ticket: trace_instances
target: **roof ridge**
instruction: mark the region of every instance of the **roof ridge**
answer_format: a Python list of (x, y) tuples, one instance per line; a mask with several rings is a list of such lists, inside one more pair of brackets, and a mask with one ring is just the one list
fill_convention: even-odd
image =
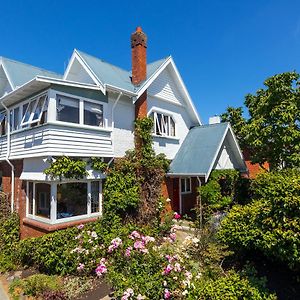
[(58, 75), (63, 75), (57, 72), (52, 71), (45, 69), (44, 68), (35, 66), (28, 63), (26, 63), (19, 61), (9, 58), (2, 56), (0, 56), (0, 60), (1, 58), (2, 62), (5, 62), (5, 60), (15, 63), (21, 64), (32, 68), (38, 69), (38, 70), (46, 72), (51, 73)]

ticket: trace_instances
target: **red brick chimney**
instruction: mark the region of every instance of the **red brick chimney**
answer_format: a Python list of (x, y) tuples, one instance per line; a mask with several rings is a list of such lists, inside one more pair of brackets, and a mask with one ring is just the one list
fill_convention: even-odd
[[(147, 61), (146, 57), (147, 41), (147, 35), (143, 32), (141, 27), (137, 27), (135, 32), (131, 36), (132, 61), (132, 83), (137, 86), (141, 84), (142, 82), (146, 80), (147, 74)], [(135, 118), (142, 118), (147, 116), (147, 90), (138, 99), (135, 104)]]

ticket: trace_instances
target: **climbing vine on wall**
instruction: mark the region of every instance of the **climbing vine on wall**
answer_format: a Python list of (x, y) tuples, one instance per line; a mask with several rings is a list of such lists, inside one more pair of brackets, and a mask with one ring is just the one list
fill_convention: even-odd
[(65, 156), (60, 157), (56, 158), (54, 162), (52, 162), (50, 166), (43, 171), (47, 175), (52, 179), (58, 179), (60, 180), (68, 178), (69, 179), (81, 179), (87, 176), (86, 165), (87, 167), (87, 162), (79, 158), (72, 158)]

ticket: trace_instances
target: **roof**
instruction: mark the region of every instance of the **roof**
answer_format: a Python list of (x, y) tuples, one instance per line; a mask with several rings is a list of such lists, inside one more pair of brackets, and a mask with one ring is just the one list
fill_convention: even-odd
[(238, 154), (238, 159), (242, 160), (241, 165), (244, 166), (243, 158), (238, 145), (234, 137), (234, 135), (230, 127), (229, 123), (219, 123), (215, 124), (198, 126), (191, 129), (181, 146), (170, 166), (169, 175), (203, 176), (207, 180), (219, 154), (220, 150), (228, 131), (232, 134), (234, 142), (232, 146), (236, 148), (234, 152)]
[(10, 59), (3, 57), (0, 56), (0, 65), (3, 65), (10, 84), (12, 84), (12, 88), (14, 89), (19, 86), (21, 86), (35, 77), (39, 75), (54, 78), (62, 78), (62, 75), (40, 68), (27, 64)]
[[(131, 83), (131, 72), (123, 69), (119, 67), (106, 62), (103, 60), (93, 56), (85, 53), (76, 49), (75, 50), (87, 65), (97, 78), (103, 85), (109, 85), (117, 87), (134, 93), (138, 89)], [(147, 77), (145, 83), (158, 69), (168, 58), (164, 58), (151, 63), (147, 65)]]

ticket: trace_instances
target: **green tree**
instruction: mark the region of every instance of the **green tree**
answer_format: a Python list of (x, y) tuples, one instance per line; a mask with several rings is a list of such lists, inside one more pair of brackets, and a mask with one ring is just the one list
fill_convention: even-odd
[(247, 120), (243, 117), (241, 108), (235, 108), (229, 107), (226, 112), (222, 115), (222, 120), (231, 122), (233, 128), (243, 149), (250, 150), (251, 161), (262, 165), (266, 162), (269, 162), (272, 169), (279, 169), (289, 167), (300, 167), (300, 98), (299, 79), (300, 75), (295, 72), (286, 72), (269, 78), (264, 82), (265, 88), (258, 90), (254, 95), (248, 94), (245, 98), (244, 104), (248, 110), (249, 117)]

